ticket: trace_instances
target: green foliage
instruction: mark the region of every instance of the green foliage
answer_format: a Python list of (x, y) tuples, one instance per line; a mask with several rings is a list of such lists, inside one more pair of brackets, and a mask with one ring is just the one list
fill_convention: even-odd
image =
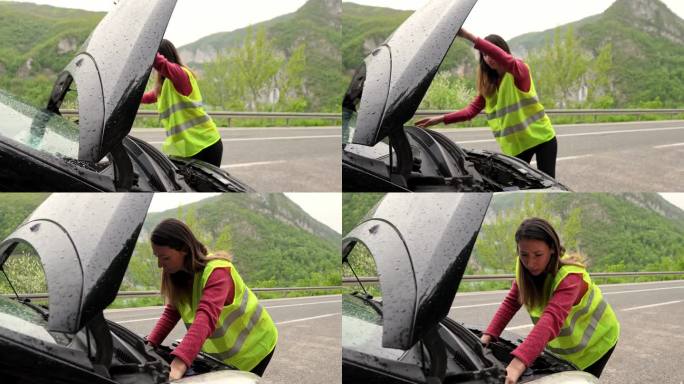
[(448, 71), (441, 71), (436, 75), (420, 105), (419, 109), (431, 110), (450, 109), (457, 108), (469, 104), (476, 95), (475, 89), (469, 87), (464, 79), (455, 75)]

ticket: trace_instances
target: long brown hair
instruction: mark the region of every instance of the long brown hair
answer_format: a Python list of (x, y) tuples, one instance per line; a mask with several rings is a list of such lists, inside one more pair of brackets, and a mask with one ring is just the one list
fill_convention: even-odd
[(202, 272), (208, 261), (215, 259), (232, 260), (232, 255), (225, 251), (215, 252), (209, 255), (206, 246), (199, 241), (188, 226), (180, 220), (170, 218), (164, 220), (157, 225), (151, 235), (151, 242), (158, 246), (166, 246), (185, 253), (183, 264), (183, 270), (170, 274), (162, 270), (161, 291), (167, 303), (176, 306), (180, 300), (188, 299), (192, 293), (194, 274)]
[[(157, 52), (162, 55), (171, 62), (187, 68), (184, 64), (174, 44), (167, 39), (163, 39)], [(158, 71), (155, 85), (155, 89), (158, 95), (160, 93), (165, 78)]]
[[(485, 61), (483, 53), (480, 51), (479, 58), (479, 67), (477, 77), (477, 88), (479, 93), (483, 96), (488, 97), (493, 95), (497, 90), (501, 77), (497, 71), (489, 66)], [(510, 54), (511, 52), (507, 42), (499, 35), (492, 34), (485, 37), (486, 40), (492, 43)]]
[[(515, 240), (517, 245), (522, 239), (531, 240), (537, 240), (545, 242), (550, 249), (550, 259), (542, 275), (555, 277), (562, 265), (570, 264), (584, 267), (576, 257), (564, 258), (565, 250), (556, 231), (548, 221), (536, 217), (532, 217), (524, 220), (517, 229), (515, 235)], [(519, 302), (529, 307), (544, 306), (548, 300), (543, 290), (543, 286), (535, 285), (534, 276), (524, 267), (519, 256), (517, 261), (520, 274), (520, 280), (518, 285), (519, 293)]]

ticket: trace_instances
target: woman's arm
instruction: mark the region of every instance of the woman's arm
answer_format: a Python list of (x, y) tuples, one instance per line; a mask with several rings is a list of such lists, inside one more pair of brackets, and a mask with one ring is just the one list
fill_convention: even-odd
[(173, 84), (175, 89), (184, 96), (188, 96), (192, 91), (192, 87), (188, 76), (179, 64), (173, 63), (169, 61), (161, 54), (157, 53), (154, 62), (153, 67), (165, 78), (169, 79)]
[(155, 346), (160, 345), (172, 330), (180, 319), (181, 317), (175, 307), (167, 304), (160, 318), (151, 332), (146, 338), (149, 343)]
[(218, 268), (213, 270), (206, 283), (200, 299), (194, 321), (190, 328), (179, 345), (171, 354), (182, 361), (188, 368), (199, 352), (206, 339), (214, 332), (219, 315), (226, 302), (232, 302), (234, 294), (234, 284), (228, 268)]
[(437, 116), (430, 118), (425, 118), (420, 120), (415, 123), (417, 127), (424, 128), (441, 123), (448, 124), (470, 120), (475, 117), (484, 109), (486, 101), (483, 96), (477, 96), (468, 106), (458, 111), (443, 115)]
[(557, 337), (564, 322), (573, 305), (579, 302), (588, 288), (587, 284), (583, 280), (581, 274), (569, 274), (557, 287), (544, 310), (540, 318), (526, 338), (511, 354), (523, 362), (526, 366), (530, 366), (541, 353), (549, 341)]
[(497, 339), (513, 317), (521, 307), (521, 305), (518, 300), (519, 294), (517, 283), (513, 281), (512, 286), (504, 300), (499, 307), (494, 317), (485, 331), (483, 333)]

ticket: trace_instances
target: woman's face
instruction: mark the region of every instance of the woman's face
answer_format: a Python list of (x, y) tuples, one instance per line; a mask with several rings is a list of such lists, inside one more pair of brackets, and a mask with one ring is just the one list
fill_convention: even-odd
[(521, 262), (526, 269), (534, 276), (538, 276), (544, 272), (550, 260), (552, 250), (544, 241), (532, 239), (521, 239), (518, 243), (518, 251)]
[(166, 246), (161, 246), (152, 244), (152, 249), (154, 254), (158, 260), (158, 267), (163, 269), (166, 273), (171, 274), (179, 271), (183, 269), (183, 264), (185, 257), (187, 253), (183, 251), (179, 251), (170, 247)]
[(494, 59), (489, 56), (485, 54), (483, 54), (483, 59), (488, 66), (494, 70), (498, 72), (499, 72), (498, 64)]

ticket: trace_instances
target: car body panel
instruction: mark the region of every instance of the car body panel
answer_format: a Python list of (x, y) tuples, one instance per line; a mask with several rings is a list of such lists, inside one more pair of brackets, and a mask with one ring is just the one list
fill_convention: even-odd
[(153, 194), (88, 194), (76, 195), (52, 194), (21, 225), (0, 244), (0, 265), (4, 262), (14, 246), (21, 242), (29, 243), (41, 258), (48, 285), (51, 308), (48, 330), (75, 334), (95, 316), (101, 313), (115, 298), (127, 267)]
[(114, 7), (97, 26), (74, 59), (68, 64), (56, 83), (51, 100), (57, 103), (62, 103), (54, 99), (64, 95), (64, 89), (70, 82), (67, 77), (71, 76), (76, 81), (78, 89), (80, 134), (79, 139), (79, 160), (97, 162), (113, 149), (129, 132), (135, 117), (151, 71), (151, 66), (175, 6), (177, 0), (149, 0), (145, 1), (121, 0)]
[[(431, 0), (413, 14), (397, 28), (389, 38), (366, 59), (366, 76), (363, 93), (369, 92), (369, 95), (363, 95), (352, 143), (372, 146), (387, 136), (392, 129), (399, 129), (413, 116), (429, 87), (458, 32), (474, 6), (478, 0)], [(364, 102), (364, 98), (377, 98), (376, 94), (381, 94), (387, 88), (386, 96), (378, 101)]]
[(383, 347), (407, 350), (412, 346), (447, 315), (454, 298), (491, 198), (491, 194), (462, 194), (450, 196), (447, 200), (444, 195), (427, 193), (408, 196), (391, 194), (385, 196), (365, 220), (343, 238), (343, 258), (347, 256), (357, 241), (361, 242), (369, 249), (376, 263), (383, 295)]

